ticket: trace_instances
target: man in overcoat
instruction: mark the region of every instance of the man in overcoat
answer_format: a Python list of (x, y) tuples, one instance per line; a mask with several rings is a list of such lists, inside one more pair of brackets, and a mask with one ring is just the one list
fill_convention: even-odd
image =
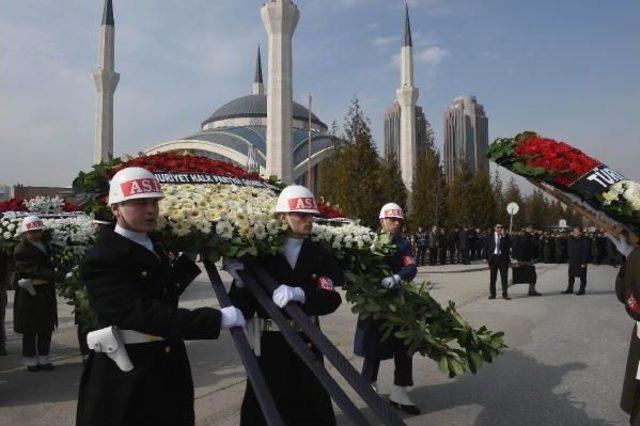
[(589, 240), (583, 235), (580, 227), (574, 227), (571, 236), (567, 242), (568, 264), (568, 285), (566, 290), (561, 293), (566, 294), (572, 294), (574, 290), (574, 285), (576, 277), (580, 279), (580, 287), (576, 295), (584, 295), (587, 283), (587, 264), (589, 259), (590, 249)]

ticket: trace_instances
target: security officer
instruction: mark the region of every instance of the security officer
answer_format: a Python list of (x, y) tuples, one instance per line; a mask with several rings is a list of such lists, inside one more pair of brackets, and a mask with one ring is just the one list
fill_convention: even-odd
[(221, 310), (205, 307), (192, 310), (178, 308), (178, 297), (201, 271), (190, 258), (184, 254), (173, 262), (150, 233), (156, 230), (159, 211), (158, 202), (163, 197), (159, 182), (151, 172), (139, 167), (130, 167), (118, 171), (111, 180), (108, 203), (116, 221), (115, 228), (104, 227), (99, 234), (93, 247), (88, 253), (82, 270), (81, 279), (87, 288), (90, 306), (94, 310), (101, 327), (117, 326), (115, 340), (118, 351), (124, 350), (134, 367), (128, 372), (106, 354), (98, 351), (101, 345), (93, 346), (81, 379), (76, 424), (84, 426), (111, 425), (194, 425), (194, 391), (190, 368), (183, 339), (217, 339), (221, 329), (245, 325), (240, 311), (231, 306)]
[[(393, 357), (395, 366), (394, 385), (389, 397), (392, 404), (410, 414), (420, 414), (420, 410), (410, 398), (407, 392), (408, 387), (413, 386), (412, 371), (412, 357), (407, 352), (407, 347), (392, 334), (388, 339), (382, 342), (381, 321), (359, 318), (355, 334), (354, 351), (356, 355), (365, 357), (361, 375), (371, 383), (375, 390), (380, 362)], [(395, 253), (388, 256), (386, 260), (391, 269), (393, 274), (383, 279), (379, 285), (391, 291), (414, 279), (417, 273), (416, 261), (412, 255), (409, 242), (400, 236), (400, 230), (404, 218), (402, 208), (394, 203), (388, 203), (382, 207), (379, 216), (382, 231), (389, 234), (396, 249)]]
[[(288, 227), (283, 253), (259, 258), (258, 262), (280, 285), (272, 294), (273, 303), (282, 308), (290, 302), (298, 302), (303, 311), (318, 325), (318, 317), (333, 313), (343, 301), (334, 287), (343, 285), (344, 278), (333, 257), (318, 244), (310, 240), (315, 215), (319, 214), (314, 195), (304, 186), (292, 185), (282, 191), (277, 201), (276, 212)], [(258, 329), (257, 335), (253, 336), (255, 352), (269, 389), (286, 424), (323, 426), (336, 425), (336, 420), (329, 395), (312, 372), (288, 344), (268, 314), (257, 302), (249, 290), (245, 288), (237, 272), (245, 267), (237, 260), (226, 260), (225, 267), (235, 279), (230, 294), (233, 303), (240, 308), (247, 319), (251, 319), (249, 329)], [(242, 405), (240, 424), (245, 426), (266, 425), (265, 420), (251, 385), (248, 381)], [(322, 360), (321, 352), (315, 346), (310, 347), (318, 359)]]
[(31, 372), (42, 371), (50, 371), (55, 368), (50, 361), (49, 356), (52, 333), (58, 324), (57, 305), (55, 290), (55, 282), (61, 282), (65, 274), (56, 272), (52, 260), (52, 247), (43, 239), (45, 227), (41, 219), (34, 215), (23, 218), (22, 227), (23, 238), (14, 251), (16, 274), (15, 279), (19, 279), (14, 298), (14, 331), (23, 335), (22, 352), (26, 369)]

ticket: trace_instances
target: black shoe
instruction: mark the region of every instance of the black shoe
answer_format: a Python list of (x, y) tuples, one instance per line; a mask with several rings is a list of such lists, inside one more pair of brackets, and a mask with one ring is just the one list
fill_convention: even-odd
[(535, 292), (531, 292), (527, 294), (530, 296), (541, 296), (542, 294), (536, 291)]
[(27, 371), (32, 372), (36, 372), (40, 371), (40, 365), (35, 365), (33, 366), (26, 366)]
[(496, 299), (496, 295), (490, 295), (488, 298), (489, 300)]
[(578, 295), (585, 295), (585, 290), (582, 289), (580, 290), (575, 294)]
[(561, 292), (561, 294), (573, 294), (573, 289), (566, 289), (566, 290)]
[(502, 299), (507, 300), (512, 300), (510, 299), (512, 298), (507, 295), (502, 295)]
[(41, 370), (46, 371), (52, 371), (56, 368), (50, 363), (46, 363), (48, 364), (40, 364), (39, 366)]
[(421, 413), (420, 409), (416, 406), (412, 405), (405, 405), (389, 400), (390, 404), (394, 407), (399, 409), (409, 414), (413, 415), (417, 415), (421, 414)]

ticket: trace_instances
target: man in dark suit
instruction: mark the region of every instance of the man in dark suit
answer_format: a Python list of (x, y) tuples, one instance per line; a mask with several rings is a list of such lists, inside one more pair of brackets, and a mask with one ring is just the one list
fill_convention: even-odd
[(584, 295), (587, 282), (587, 265), (589, 257), (589, 240), (585, 237), (583, 235), (580, 227), (574, 227), (572, 234), (568, 241), (568, 261), (569, 265), (568, 272), (569, 276), (567, 289), (561, 293), (566, 294), (572, 294), (576, 277), (580, 277), (580, 287), (576, 295)]
[(508, 235), (504, 233), (503, 225), (498, 223), (494, 228), (494, 232), (487, 236), (485, 243), (485, 256), (490, 268), (490, 294), (489, 299), (496, 299), (496, 284), (498, 271), (500, 273), (502, 289), (502, 298), (506, 300), (510, 300), (508, 293), (508, 271), (510, 260), (510, 250), (511, 246)]

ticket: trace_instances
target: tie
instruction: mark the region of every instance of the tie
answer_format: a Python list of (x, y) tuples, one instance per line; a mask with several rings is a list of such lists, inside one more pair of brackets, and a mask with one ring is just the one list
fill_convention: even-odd
[(497, 254), (499, 255), (501, 254), (500, 247), (501, 236), (498, 233), (496, 242)]

